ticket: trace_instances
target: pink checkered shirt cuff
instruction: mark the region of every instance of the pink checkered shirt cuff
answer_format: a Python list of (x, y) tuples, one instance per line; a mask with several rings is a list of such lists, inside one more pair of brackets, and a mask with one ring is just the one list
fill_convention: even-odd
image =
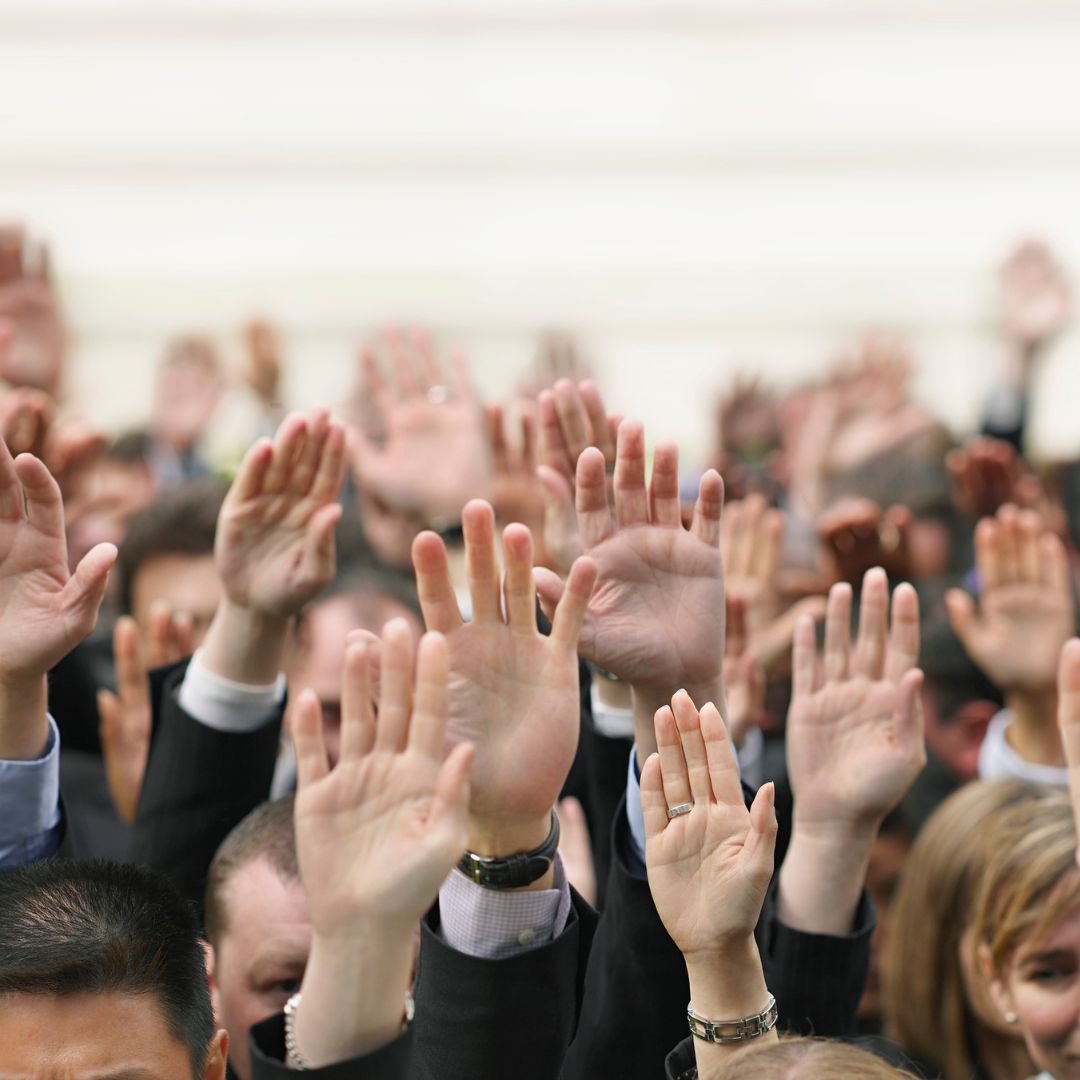
[(566, 927), (571, 907), (570, 887), (557, 854), (555, 861), (555, 888), (530, 892), (511, 892), (489, 889), (476, 884), (459, 871), (453, 870), (440, 890), (439, 905), (442, 938), (454, 949), (471, 956), (487, 959), (504, 959), (548, 943), (558, 937)]

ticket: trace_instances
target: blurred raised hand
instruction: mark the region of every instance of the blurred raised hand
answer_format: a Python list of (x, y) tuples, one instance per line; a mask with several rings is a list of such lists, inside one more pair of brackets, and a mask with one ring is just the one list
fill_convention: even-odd
[(497, 521), (503, 524), (518, 522), (528, 526), (535, 537), (542, 534), (545, 513), (543, 489), (537, 476), (538, 455), (535, 416), (524, 410), (519, 417), (519, 437), (516, 441), (509, 432), (510, 422), (501, 403), (491, 402), (485, 408), (489, 450), (493, 466), (491, 498)]
[(372, 350), (362, 353), (364, 391), (374, 410), (370, 431), (358, 426), (353, 442), (352, 465), (358, 486), (387, 507), (415, 515), (424, 521), (441, 525), (458, 523), (464, 505), (471, 498), (489, 496), (492, 480), (492, 467), (483, 415), (472, 390), (465, 361), (460, 354), (452, 355), (448, 372), (437, 359), (428, 336), (418, 332), (407, 336), (391, 331), (384, 336), (393, 377), (393, 386), (385, 377)]
[(981, 436), (969, 440), (964, 446), (949, 452), (945, 460), (953, 486), (953, 500), (958, 510), (967, 515), (979, 518), (995, 514), (1006, 502), (1033, 509), (1043, 496), (1040, 482), (1027, 468), (1011, 444), (1002, 440)]
[(740, 598), (728, 596), (726, 602), (726, 619), (725, 652), (723, 667), (724, 683), (727, 700), (727, 722), (732, 742), (737, 749), (741, 749), (751, 728), (759, 726), (764, 715), (766, 683), (764, 670), (756, 654), (749, 644), (744, 603)]
[(1007, 340), (1028, 360), (1037, 349), (1061, 333), (1070, 320), (1072, 312), (1071, 288), (1063, 267), (1045, 244), (1037, 240), (1029, 239), (1022, 242), (1007, 258), (1000, 271), (1000, 299), (1003, 330)]
[(575, 797), (566, 797), (559, 802), (557, 809), (560, 827), (559, 852), (563, 862), (568, 881), (587, 902), (595, 906), (597, 897), (597, 884), (594, 858), (587, 820), (581, 803)]
[(842, 499), (820, 516), (817, 525), (823, 551), (826, 575), (830, 583), (845, 582), (856, 587), (871, 567), (882, 565), (893, 578), (910, 578), (912, 569), (909, 536), (913, 517), (907, 507), (895, 506), (884, 512), (871, 499)]

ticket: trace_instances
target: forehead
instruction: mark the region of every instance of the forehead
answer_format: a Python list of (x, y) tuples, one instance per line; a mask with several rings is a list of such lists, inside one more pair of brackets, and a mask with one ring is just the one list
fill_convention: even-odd
[(312, 932), (307, 900), (299, 879), (284, 881), (265, 858), (259, 857), (240, 866), (229, 878), (222, 895), (226, 929), (218, 945), (219, 965), (239, 965), (249, 970), (268, 957), (305, 962), (309, 951)]
[(191, 1080), (191, 1061), (187, 1047), (169, 1033), (161, 1006), (153, 996), (116, 993), (96, 993), (62, 996), (16, 994), (4, 997), (0, 1009), (1, 1080), (30, 1077), (45, 1080)]
[(216, 605), (220, 587), (211, 553), (201, 555), (181, 554), (164, 554), (151, 556), (139, 566), (133, 582), (133, 604), (138, 611), (158, 599), (170, 599), (179, 610), (191, 610), (191, 605), (204, 604)]
[(1057, 922), (1051, 927), (1049, 932), (1036, 941), (1026, 943), (1018, 951), (1020, 957), (1055, 952), (1072, 952), (1080, 954), (1080, 903), (1072, 908)]

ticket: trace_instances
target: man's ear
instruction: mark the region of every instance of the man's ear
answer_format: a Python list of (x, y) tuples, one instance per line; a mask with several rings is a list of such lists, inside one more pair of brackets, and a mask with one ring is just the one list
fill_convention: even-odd
[(202, 944), (204, 950), (208, 984), (214, 1017), (215, 1025), (222, 1025), (220, 1005), (220, 992), (216, 977), (216, 952), (211, 942), (203, 940)]
[(207, 1056), (207, 1060), (203, 1075), (203, 1080), (226, 1080), (229, 1037), (225, 1029), (219, 1029), (212, 1039)]
[(994, 974), (989, 947), (985, 944), (981, 944), (977, 951), (977, 958), (980, 970), (986, 982), (991, 1000), (1003, 1019), (1008, 1023), (1015, 1023), (1016, 1012), (1012, 996), (1004, 979)]

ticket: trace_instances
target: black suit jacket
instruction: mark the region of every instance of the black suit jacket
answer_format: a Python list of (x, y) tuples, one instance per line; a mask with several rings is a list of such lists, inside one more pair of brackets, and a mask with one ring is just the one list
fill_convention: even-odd
[(278, 1014), (254, 1026), (248, 1036), (251, 1054), (252, 1080), (293, 1080), (300, 1075), (317, 1080), (410, 1080), (415, 1074), (411, 1071), (414, 1037), (411, 1027), (393, 1042), (361, 1057), (300, 1073), (285, 1066), (284, 1015)]

